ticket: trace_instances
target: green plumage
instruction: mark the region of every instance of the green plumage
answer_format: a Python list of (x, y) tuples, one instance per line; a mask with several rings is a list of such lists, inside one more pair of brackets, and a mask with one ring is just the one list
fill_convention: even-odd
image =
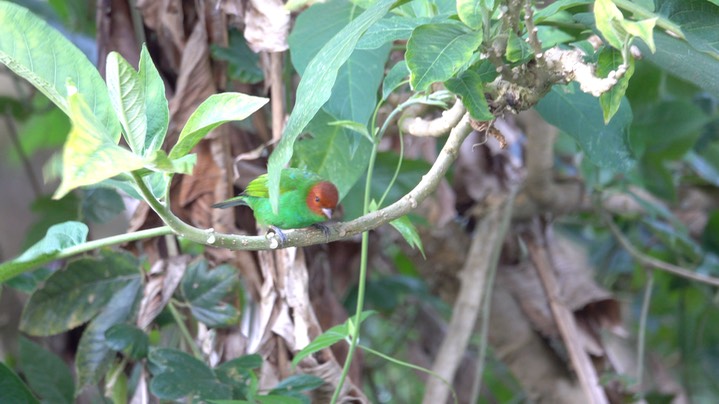
[(283, 229), (293, 229), (306, 227), (328, 220), (326, 216), (313, 211), (307, 204), (307, 196), (313, 186), (324, 180), (314, 173), (294, 168), (288, 168), (281, 171), (279, 207), (277, 215), (273, 212), (269, 201), (268, 182), (267, 174), (263, 174), (250, 182), (243, 193), (238, 196), (212, 206), (214, 207), (225, 208), (241, 205), (249, 206), (253, 211), (255, 218), (259, 224), (273, 226)]

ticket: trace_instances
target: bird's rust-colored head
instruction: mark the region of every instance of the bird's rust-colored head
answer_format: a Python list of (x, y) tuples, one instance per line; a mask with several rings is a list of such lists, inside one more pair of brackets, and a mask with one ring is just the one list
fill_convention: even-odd
[(331, 182), (323, 181), (312, 186), (310, 189), (306, 199), (307, 206), (316, 214), (325, 216), (329, 219), (331, 219), (333, 211), (337, 206), (339, 198), (338, 190)]

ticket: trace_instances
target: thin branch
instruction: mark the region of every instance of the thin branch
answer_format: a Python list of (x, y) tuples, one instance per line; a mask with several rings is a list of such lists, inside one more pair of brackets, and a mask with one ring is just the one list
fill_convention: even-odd
[(656, 259), (641, 252), (632, 245), (632, 244), (622, 233), (611, 218), (606, 214), (602, 214), (604, 220), (612, 233), (617, 239), (622, 247), (642, 265), (657, 269), (685, 278), (714, 286), (719, 286), (719, 278), (709, 276), (694, 272), (678, 266)]
[(14, 119), (7, 109), (4, 112), (5, 123), (7, 127), (9, 136), (18, 155), (22, 163), (27, 176), (35, 196), (37, 198), (42, 195), (42, 190), (29, 159), (23, 148), (18, 136), (18, 131)]
[[(414, 209), (434, 191), (458, 155), (460, 146), (471, 131), (469, 116), (465, 115), (459, 123), (451, 132), (437, 159), (430, 169), (415, 188), (395, 203), (351, 221), (327, 224), (327, 233), (313, 228), (284, 231), (287, 239), (282, 247), (292, 247), (307, 246), (345, 239), (378, 227), (402, 216)], [(203, 230), (184, 223), (154, 197), (140, 176), (133, 173), (134, 178), (143, 197), (164, 222), (177, 234), (191, 241), (206, 245), (234, 250), (263, 250), (277, 248), (277, 241), (271, 236), (246, 236), (218, 233), (212, 228)]]
[(553, 265), (546, 241), (546, 235), (535, 229), (531, 235), (526, 235), (522, 237), (528, 249), (530, 258), (539, 276), (545, 291), (554, 318), (574, 369), (587, 399), (589, 404), (609, 404), (606, 394), (599, 383), (599, 379), (590, 357), (581, 345), (576, 323), (572, 311), (561, 301), (560, 287), (553, 269)]
[(642, 304), (639, 327), (637, 355), (638, 355), (637, 377), (637, 381), (639, 388), (639, 395), (642, 399), (644, 395), (643, 381), (644, 375), (645, 347), (646, 347), (646, 327), (654, 284), (654, 272), (648, 269), (647, 273), (648, 279), (646, 283)]

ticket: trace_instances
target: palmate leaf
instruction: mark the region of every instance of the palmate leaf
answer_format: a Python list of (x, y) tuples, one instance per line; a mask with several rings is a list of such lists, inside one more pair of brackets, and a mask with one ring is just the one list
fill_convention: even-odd
[(154, 395), (163, 400), (176, 400), (191, 394), (202, 400), (218, 400), (231, 398), (232, 390), (230, 386), (221, 382), (217, 377), (214, 371), (203, 362), (181, 351), (167, 348), (153, 349), (149, 355), (149, 364), (153, 377), (149, 388)]
[(193, 316), (210, 327), (219, 327), (232, 325), (237, 322), (239, 314), (232, 306), (221, 300), (236, 287), (238, 278), (235, 269), (228, 265), (222, 265), (209, 270), (207, 261), (201, 260), (190, 265), (181, 283), (181, 290), (189, 305)]
[(297, 101), (285, 128), (282, 139), (268, 161), (269, 188), (270, 200), (273, 210), (277, 211), (279, 200), (280, 172), (291, 159), (295, 141), (316, 114), (330, 97), (339, 69), (349, 58), (362, 34), (373, 24), (387, 13), (395, 1), (391, 0), (379, 0), (359, 16), (353, 20), (328, 42), (322, 48), (308, 65), (297, 89)]

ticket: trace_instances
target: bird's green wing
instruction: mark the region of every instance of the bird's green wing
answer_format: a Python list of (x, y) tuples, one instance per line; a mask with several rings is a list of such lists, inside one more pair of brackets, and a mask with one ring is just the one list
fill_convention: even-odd
[[(319, 182), (321, 178), (315, 174), (300, 169), (292, 168), (286, 168), (281, 172), (280, 189), (280, 195), (287, 192), (307, 187), (307, 184)], [(252, 180), (244, 190), (243, 195), (254, 197), (269, 198), (268, 185), (268, 179), (267, 174), (263, 174)]]
[(267, 184), (268, 180), (267, 174), (262, 174), (250, 182), (243, 192), (244, 195), (255, 197), (266, 198), (269, 196), (268, 188)]

